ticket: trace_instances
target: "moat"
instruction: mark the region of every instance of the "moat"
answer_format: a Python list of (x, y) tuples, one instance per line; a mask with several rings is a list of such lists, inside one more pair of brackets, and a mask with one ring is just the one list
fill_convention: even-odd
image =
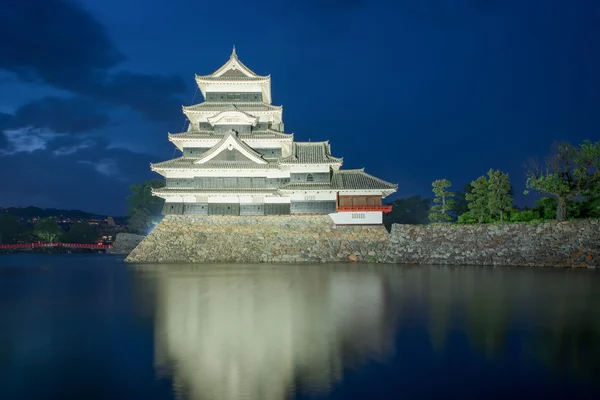
[(598, 398), (600, 391), (600, 274), (597, 270), (578, 269), (442, 267), (432, 266), (409, 267), (381, 264), (262, 265), (248, 264), (193, 265), (125, 264), (122, 256), (81, 254), (13, 254), (0, 257), (0, 398), (5, 399), (275, 399), (526, 398)]

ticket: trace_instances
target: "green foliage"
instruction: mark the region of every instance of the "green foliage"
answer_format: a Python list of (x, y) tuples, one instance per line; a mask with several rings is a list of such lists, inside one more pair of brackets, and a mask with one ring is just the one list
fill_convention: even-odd
[(100, 235), (86, 222), (75, 222), (68, 231), (63, 233), (60, 238), (61, 241), (67, 243), (81, 243), (86, 244), (95, 243)]
[(420, 196), (413, 196), (408, 198), (395, 200), (390, 204), (393, 206), (392, 211), (383, 215), (383, 222), (387, 229), (389, 230), (394, 223), (401, 224), (424, 224), (428, 223), (428, 216), (431, 203), (431, 199), (425, 199)]
[(471, 192), (466, 194), (465, 197), (467, 199), (470, 217), (476, 221), (476, 223), (483, 223), (485, 218), (489, 216), (488, 200), (489, 188), (489, 181), (485, 176), (481, 176), (476, 180), (471, 183)]
[[(531, 209), (538, 214), (539, 218), (547, 220), (552, 220), (556, 218), (557, 209), (558, 205), (558, 199), (555, 197), (544, 197), (537, 200), (535, 206)], [(581, 205), (578, 201), (568, 200), (567, 201), (568, 214), (573, 218), (578, 218), (581, 213), (580, 209)]]
[(473, 187), (469, 184), (464, 186), (462, 191), (457, 191), (455, 194), (455, 205), (453, 211), (457, 219), (459, 216), (469, 212), (468, 201), (466, 198), (466, 195), (471, 193)]
[(15, 243), (18, 239), (23, 230), (23, 228), (18, 218), (12, 215), (2, 213), (4, 214), (0, 214), (0, 243), (8, 244)]
[(466, 212), (458, 216), (457, 221), (458, 224), (474, 224), (479, 222), (479, 220), (473, 216), (471, 212)]
[(490, 216), (488, 215), (484, 216), (480, 218), (480, 216), (474, 216), (472, 212), (470, 211), (459, 216), (457, 220), (458, 225), (459, 224), (469, 224), (486, 223), (490, 223), (494, 222)]
[(597, 193), (600, 187), (600, 141), (594, 143), (587, 140), (577, 147), (567, 143), (561, 143), (557, 144), (554, 152), (543, 165), (531, 160), (527, 175), (526, 187), (530, 190), (535, 190), (541, 193), (554, 195), (558, 200), (556, 215), (556, 219), (560, 221), (568, 220), (568, 200), (582, 195), (587, 196)]
[(440, 179), (442, 180), (437, 180), (432, 183), (433, 188), (432, 190), (435, 195), (433, 202), (435, 203), (431, 208), (429, 219), (434, 222), (447, 222), (453, 220), (452, 216), (448, 213), (454, 208), (455, 203), (452, 197), (454, 197), (454, 193), (446, 190), (451, 186), (451, 182), (446, 179)]
[(584, 198), (580, 203), (580, 214), (581, 218), (600, 218), (600, 190), (596, 193), (591, 193)]
[(61, 231), (55, 219), (51, 218), (46, 218), (39, 221), (35, 227), (34, 232), (37, 237), (46, 242), (53, 242), (57, 238)]
[(128, 206), (127, 215), (130, 217), (128, 222), (131, 230), (137, 233), (146, 234), (159, 222), (162, 217), (161, 213), (164, 205), (164, 199), (152, 195), (152, 189), (160, 188), (165, 186), (165, 182), (162, 180), (147, 181), (142, 184), (134, 185), (130, 187), (132, 194), (127, 198)]
[(530, 222), (535, 221), (540, 219), (540, 216), (538, 212), (534, 210), (523, 210), (513, 209), (510, 213), (509, 222), (513, 223), (520, 222)]
[(498, 216), (501, 223), (504, 222), (504, 214), (512, 209), (513, 201), (512, 197), (510, 194), (512, 191), (508, 174), (490, 169), (488, 173), (488, 180), (487, 185), (488, 189), (487, 198), (487, 205), (490, 216), (494, 217)]

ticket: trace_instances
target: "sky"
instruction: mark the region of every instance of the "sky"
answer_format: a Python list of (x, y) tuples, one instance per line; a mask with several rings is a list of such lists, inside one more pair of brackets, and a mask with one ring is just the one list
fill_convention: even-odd
[(241, 61), (259, 75), (271, 74), (273, 103), (282, 106), (285, 129), (299, 141), (330, 140), (333, 156), (345, 158), (343, 168), (358, 168), (400, 186), (391, 199), (416, 195), (431, 196), (431, 181), (447, 177), (456, 191), (492, 168), (508, 173), (514, 186), (516, 204), (529, 205), (535, 197), (523, 195), (527, 159), (548, 155), (554, 141), (600, 140), (600, 1), (594, 0), (307, 0), (202, 1), (197, 0), (0, 0), (0, 206), (33, 206), (83, 210), (107, 215), (124, 215), (130, 185), (161, 177), (149, 170), (149, 164), (181, 155), (166, 137), (186, 127), (181, 107), (202, 101), (193, 76), (212, 73), (228, 60), (233, 44)]

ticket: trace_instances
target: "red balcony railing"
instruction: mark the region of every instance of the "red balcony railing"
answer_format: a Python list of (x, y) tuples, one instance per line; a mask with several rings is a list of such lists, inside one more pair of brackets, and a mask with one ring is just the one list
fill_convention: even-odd
[(92, 244), (65, 243), (57, 242), (47, 243), (49, 242), (36, 242), (32, 243), (6, 244), (0, 244), (0, 249), (6, 249), (29, 248), (52, 247), (61, 247), (78, 248), (101, 249), (108, 249), (112, 248), (112, 245)]
[(361, 212), (370, 211), (387, 213), (392, 211), (392, 206), (390, 205), (386, 205), (382, 206), (338, 206), (337, 209), (338, 212)]

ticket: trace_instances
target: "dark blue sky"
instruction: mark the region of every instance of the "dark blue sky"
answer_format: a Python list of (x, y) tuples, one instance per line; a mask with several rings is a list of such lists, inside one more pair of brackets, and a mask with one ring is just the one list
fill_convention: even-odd
[(388, 1), (336, 0), (273, 1), (73, 0), (0, 0), (0, 205), (76, 208), (99, 213), (124, 214), (129, 185), (157, 176), (149, 171), (149, 164), (177, 156), (166, 132), (180, 132), (185, 120), (180, 107), (201, 101), (192, 76), (211, 73), (226, 61), (235, 43), (240, 59), (258, 74), (272, 74), (273, 104), (283, 105), (286, 131), (295, 133), (296, 140), (331, 140), (333, 155), (344, 158), (344, 168), (366, 167), (366, 171), (400, 185), (397, 196), (430, 195), (431, 181), (445, 177), (452, 181), (456, 190), (493, 168), (510, 173), (519, 205), (532, 201), (521, 194), (524, 188), (524, 163), (530, 156), (545, 156), (555, 140), (600, 140), (600, 2), (596, 0), (407, 0)]

